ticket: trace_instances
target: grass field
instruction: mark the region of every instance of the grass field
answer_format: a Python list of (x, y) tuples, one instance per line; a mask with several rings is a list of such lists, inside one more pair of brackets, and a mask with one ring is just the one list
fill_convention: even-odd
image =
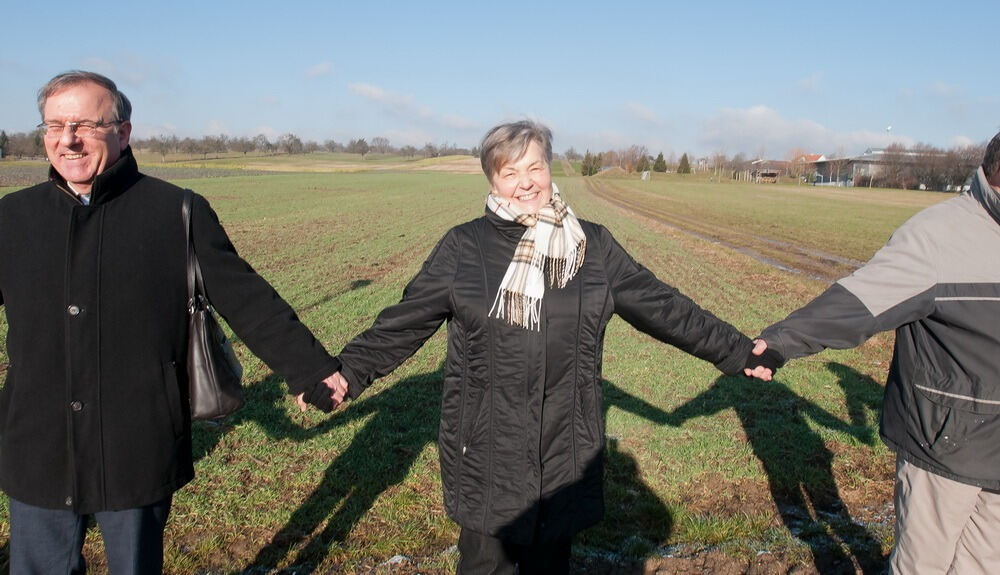
[[(770, 385), (720, 376), (712, 366), (658, 343), (615, 318), (608, 329), (604, 362), (607, 457), (605, 521), (578, 537), (573, 564), (579, 572), (628, 573), (660, 568), (677, 573), (701, 565), (706, 571), (834, 573), (881, 569), (892, 539), (892, 455), (877, 439), (877, 420), (892, 335), (881, 335), (856, 350), (825, 353), (789, 364)], [(435, 443), (444, 345), (443, 330), (401, 368), (335, 414), (299, 413), (277, 377), (238, 344), (250, 403), (221, 427), (198, 426), (195, 433), (196, 480), (177, 494), (166, 539), (167, 570), (172, 573), (453, 572), (458, 528), (444, 515)], [(827, 277), (868, 259), (905, 217), (948, 196), (930, 193), (722, 183), (659, 173), (652, 181), (572, 177), (562, 164), (554, 171), (561, 190), (579, 216), (605, 224), (638, 261), (709, 309), (751, 335), (826, 289)], [(478, 174), (418, 170), (398, 163), (388, 170), (320, 172), (292, 163), (274, 174), (256, 165), (249, 174), (233, 163), (211, 167), (156, 167), (158, 173), (209, 198), (242, 255), (279, 290), (332, 353), (369, 325), (378, 310), (395, 301), (430, 249), (449, 227), (482, 214), (486, 181)], [(102, 565), (99, 536), (92, 530), (86, 548), (91, 565)], [(7, 538), (6, 502), (0, 508), (0, 542)], [(782, 252), (797, 252), (797, 259), (783, 260)]]

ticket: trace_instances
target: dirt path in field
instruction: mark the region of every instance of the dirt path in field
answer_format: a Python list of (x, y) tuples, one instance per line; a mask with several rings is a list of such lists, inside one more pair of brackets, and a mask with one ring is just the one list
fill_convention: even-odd
[(571, 163), (567, 159), (562, 159), (561, 161), (563, 169), (567, 176), (572, 176), (577, 175)]
[(860, 261), (731, 228), (714, 225), (710, 222), (672, 213), (668, 206), (655, 206), (635, 198), (635, 194), (616, 187), (611, 183), (588, 178), (585, 182), (588, 190), (596, 196), (628, 212), (641, 216), (699, 238), (719, 244), (751, 257), (760, 262), (788, 272), (801, 274), (814, 279), (831, 282), (852, 272), (865, 263)]

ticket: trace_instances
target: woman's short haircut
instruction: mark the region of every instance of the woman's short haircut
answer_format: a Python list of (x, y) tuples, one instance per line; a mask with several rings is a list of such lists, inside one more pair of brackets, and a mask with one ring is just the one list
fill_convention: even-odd
[(69, 87), (90, 83), (96, 84), (108, 90), (113, 96), (113, 117), (109, 121), (122, 122), (130, 121), (132, 107), (130, 102), (124, 94), (118, 90), (116, 84), (108, 78), (98, 73), (76, 70), (72, 70), (60, 74), (54, 77), (44, 86), (39, 90), (37, 101), (39, 111), (44, 121), (44, 107), (49, 97)]
[(552, 157), (551, 132), (547, 127), (539, 123), (527, 120), (502, 124), (496, 126), (487, 132), (480, 145), (480, 154), (482, 169), (490, 182), (504, 164), (516, 161), (523, 157), (531, 142), (536, 142), (544, 151), (547, 163), (551, 164)]

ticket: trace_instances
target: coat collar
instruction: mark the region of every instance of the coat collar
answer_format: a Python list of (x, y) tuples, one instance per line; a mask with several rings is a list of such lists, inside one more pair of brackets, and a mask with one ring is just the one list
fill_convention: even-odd
[(977, 170), (972, 182), (969, 193), (976, 199), (996, 222), (1000, 225), (1000, 196), (992, 187), (989, 183), (981, 165)]
[[(107, 203), (123, 193), (142, 177), (138, 170), (138, 167), (130, 146), (129, 145), (122, 153), (116, 162), (99, 174), (95, 179), (91, 187), (91, 197), (90, 202), (91, 206)], [(56, 171), (54, 167), (50, 166), (49, 173), (49, 179), (66, 190), (70, 189), (64, 178)]]
[(524, 225), (513, 221), (506, 220), (498, 215), (488, 208), (485, 211), (486, 218), (500, 234), (507, 238), (518, 242), (524, 234), (526, 229)]

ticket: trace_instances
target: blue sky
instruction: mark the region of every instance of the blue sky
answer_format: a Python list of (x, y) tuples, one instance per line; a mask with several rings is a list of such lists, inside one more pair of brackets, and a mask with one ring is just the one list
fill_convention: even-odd
[(794, 148), (831, 155), (853, 154), (894, 141), (948, 147), (987, 140), (1000, 129), (1000, 34), (996, 29), (1000, 8), (996, 0), (937, 2), (628, 2), (455, 2), (137, 1), (100, 10), (102, 3), (6, 2), (0, 10), (0, 127), (10, 132), (27, 131), (40, 121), (33, 101), (38, 88), (54, 74), (75, 67), (109, 74), (133, 102), (134, 135), (279, 135), (289, 132), (311, 140), (387, 137), (393, 145), (454, 144), (471, 147), (495, 123), (527, 117), (543, 121), (555, 131), (554, 149), (603, 150), (640, 144), (652, 152), (784, 157)]

